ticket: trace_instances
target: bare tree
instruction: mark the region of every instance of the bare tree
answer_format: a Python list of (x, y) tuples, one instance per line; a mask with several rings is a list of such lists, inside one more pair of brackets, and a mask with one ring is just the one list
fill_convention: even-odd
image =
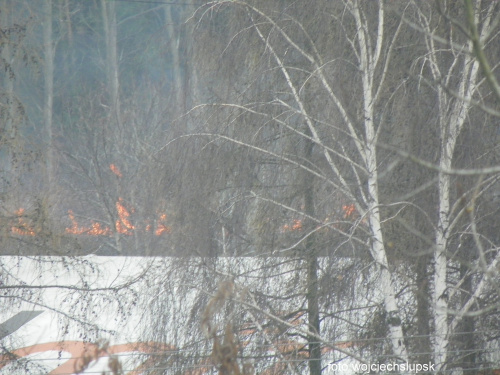
[[(471, 281), (465, 274), (458, 284), (450, 283), (449, 271), (453, 258), (450, 241), (460, 222), (460, 216), (464, 215), (472, 206), (459, 203), (468, 195), (461, 191), (457, 200), (452, 199), (452, 186), (453, 176), (445, 172), (452, 169), (452, 165), (459, 161), (458, 143), (460, 138), (464, 134), (467, 122), (476, 107), (474, 102), (480, 102), (484, 83), (479, 74), (480, 62), (473, 57), (474, 49), (474, 40), (464, 38), (464, 34), (450, 32), (447, 38), (437, 39), (434, 30), (442, 16), (432, 16), (432, 10), (420, 5), (417, 9), (419, 20), (426, 43), (428, 53), (418, 62), (423, 78), (435, 84), (438, 120), (437, 125), (440, 131), (438, 190), (438, 219), (436, 224), (433, 274), (434, 284), (432, 293), (433, 313), (435, 334), (433, 342), (434, 362), (444, 369), (447, 361), (447, 353), (450, 337), (463, 313), (450, 321), (449, 314), (452, 307), (449, 296), (457, 292), (457, 286)], [(491, 35), (496, 9), (495, 4), (478, 2), (469, 17), (473, 17), (475, 25), (478, 25), (479, 39), (484, 40)], [(483, 194), (491, 181), (497, 178), (493, 177), (477, 186), (476, 193)], [(448, 27), (459, 22), (444, 18)], [(461, 309), (468, 310), (469, 301)], [(450, 10), (462, 9), (449, 5)], [(482, 291), (478, 291), (471, 298), (479, 295)], [(488, 278), (486, 272), (481, 278)]]
[[(383, 304), (387, 318), (394, 356), (404, 360), (408, 359), (401, 322), (401, 316), (396, 298), (397, 290), (385, 247), (380, 209), (379, 181), (380, 165), (376, 148), (378, 136), (382, 131), (381, 116), (377, 115), (378, 111), (383, 112), (387, 99), (384, 89), (387, 83), (393, 50), (397, 44), (397, 39), (403, 24), (401, 20), (387, 28), (385, 5), (369, 6), (359, 2), (347, 2), (341, 6), (334, 6), (326, 12), (333, 18), (341, 8), (345, 13), (343, 18), (338, 21), (346, 41), (342, 46), (351, 49), (343, 53), (351, 66), (357, 67), (358, 73), (353, 82), (361, 107), (351, 105), (340, 88), (331, 79), (335, 64), (343, 65), (329, 55), (323, 55), (328, 49), (322, 39), (314, 41), (302, 21), (289, 16), (275, 18), (271, 12), (259, 8), (251, 3), (233, 2), (229, 6), (240, 9), (246, 16), (253, 34), (262, 44), (262, 49), (269, 60), (269, 69), (273, 84), (283, 91), (271, 93), (269, 102), (239, 103), (225, 106), (233, 110), (236, 125), (238, 116), (252, 116), (261, 124), (251, 136), (254, 140), (263, 130), (275, 126), (281, 131), (298, 137), (297, 142), (309, 143), (308, 150), (303, 156), (274, 151), (245, 139), (235, 139), (237, 132), (230, 135), (213, 134), (213, 137), (233, 142), (268, 157), (276, 158), (276, 162), (290, 165), (304, 172), (307, 180), (316, 179), (336, 190), (359, 214), (359, 222), (348, 231), (367, 231), (367, 238), (357, 238), (362, 246), (367, 246), (375, 263), (384, 295)], [(304, 206), (293, 211), (302, 220), (314, 220), (315, 226), (309, 226), (299, 242), (310, 241), (317, 230), (315, 224), (323, 225), (324, 220), (313, 211), (311, 185), (305, 184), (304, 188)], [(274, 202), (282, 209), (289, 210), (289, 206), (260, 192), (255, 198), (265, 201)], [(319, 317), (313, 313), (309, 317), (312, 331), (319, 330)], [(308, 282), (311, 288), (316, 288), (315, 273), (311, 264)], [(311, 313), (315, 293), (310, 289), (308, 293)], [(314, 163), (310, 162), (313, 148), (317, 149)], [(320, 104), (313, 99), (319, 97), (326, 111), (319, 109)], [(320, 368), (311, 367), (311, 371), (319, 374)], [(221, 1), (217, 6), (222, 8), (227, 4)], [(342, 72), (350, 72), (349, 64)], [(317, 350), (312, 343), (311, 354)], [(289, 23), (296, 28), (284, 27)], [(345, 233), (348, 240), (351, 234)], [(269, 111), (273, 107), (277, 110)]]
[[(484, 261), (481, 271), (463, 268), (461, 278), (454, 271), (457, 251), (461, 252), (458, 240), (473, 232), (469, 205), (461, 203), (476, 191), (485, 196), (497, 177), (482, 179), (479, 185), (454, 178), (454, 167), (475, 158), (476, 153), (467, 156), (456, 146), (482, 147), (469, 139), (469, 130), (465, 131), (468, 118), (486, 119), (484, 111), (484, 84), (479, 75), (479, 63), (472, 58), (473, 43), (454, 31), (435, 5), (426, 2), (402, 4), (347, 2), (322, 6), (320, 14), (315, 7), (287, 6), (277, 3), (221, 1), (199, 8), (199, 27), (208, 29), (197, 50), (203, 60), (196, 69), (205, 88), (205, 102), (189, 114), (202, 113), (198, 119), (205, 124), (181, 138), (209, 139), (202, 150), (218, 184), (216, 192), (205, 201), (223, 228), (212, 233), (222, 253), (243, 251), (252, 254), (323, 255), (338, 256), (349, 251), (356, 257), (369, 254), (372, 263), (366, 266), (378, 276), (369, 281), (381, 314), (372, 323), (390, 341), (390, 351), (382, 345), (381, 353), (406, 361), (412, 358), (426, 358), (409, 332), (421, 334), (426, 345), (432, 345), (433, 363), (445, 370), (450, 336), (473, 303), (491, 283), (490, 273), (496, 262), (491, 259)], [(329, 311), (315, 315), (315, 298), (326, 298), (314, 285), (327, 277), (321, 272), (312, 272), (317, 260), (313, 255), (308, 279), (310, 373), (319, 373), (313, 362), (318, 359), (313, 337), (329, 335), (317, 322), (327, 326)], [(475, 14), (479, 30), (491, 38), (495, 4), (478, 5)], [(470, 173), (480, 174), (485, 156), (469, 164), (475, 167)], [(424, 144), (427, 148), (423, 160), (411, 154)], [(479, 292), (470, 284), (472, 272), (479, 277)], [(222, 65), (223, 74), (214, 79), (214, 64)], [(212, 188), (210, 176), (203, 175), (206, 189)], [(409, 255), (418, 261), (418, 267), (406, 260)], [(463, 287), (461, 303), (454, 294)], [(445, 37), (438, 36), (435, 29), (449, 34)], [(417, 122), (427, 118), (430, 123), (423, 126)], [(450, 319), (455, 308), (462, 312)], [(357, 330), (351, 325), (349, 334), (354, 335)], [(497, 252), (492, 244), (490, 256)], [(371, 331), (366, 324), (363, 334)]]

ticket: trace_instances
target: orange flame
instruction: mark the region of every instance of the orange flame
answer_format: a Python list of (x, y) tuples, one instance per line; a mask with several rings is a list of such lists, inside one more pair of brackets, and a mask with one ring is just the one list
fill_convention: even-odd
[(158, 221), (157, 227), (155, 231), (155, 235), (159, 236), (165, 233), (171, 233), (171, 227), (170, 227), (165, 224), (167, 219), (167, 215), (165, 214), (161, 214)]
[(117, 232), (128, 235), (132, 234), (131, 231), (135, 229), (135, 226), (129, 221), (130, 213), (124, 205), (123, 203), (123, 199), (120, 197), (116, 203), (116, 207), (118, 214), (119, 219), (116, 222), (116, 228)]
[[(77, 235), (81, 235), (83, 234), (97, 236), (109, 236), (114, 232), (107, 226), (102, 226), (99, 222), (93, 221), (89, 227), (79, 225), (72, 210), (68, 210), (68, 215), (72, 223), (71, 227), (66, 228), (66, 233)], [(120, 197), (116, 204), (119, 219), (115, 223), (116, 232), (127, 235), (131, 235), (134, 231), (139, 229), (130, 222), (130, 215), (135, 211), (132, 209), (127, 209), (124, 204), (123, 199)], [(160, 236), (164, 234), (168, 234), (172, 232), (172, 228), (167, 225), (167, 215), (163, 213), (159, 216), (154, 233), (156, 236)], [(151, 224), (147, 223), (143, 230), (147, 232), (151, 232), (153, 228)], [(14, 229), (20, 231), (19, 227)]]
[(93, 222), (91, 227), (89, 231), (88, 230), (87, 234), (98, 236), (96, 235), (102, 235), (106, 236), (111, 235), (111, 231), (109, 227), (101, 227), (100, 223), (96, 222)]
[(348, 205), (344, 205), (343, 204), (342, 209), (344, 212), (344, 218), (347, 218), (352, 217), (356, 209), (354, 204), (350, 204)]
[(111, 235), (111, 231), (109, 227), (102, 227), (100, 223), (93, 221), (90, 228), (84, 227), (79, 227), (78, 223), (75, 218), (73, 211), (69, 209), (68, 214), (72, 223), (71, 228), (66, 228), (67, 233), (79, 235), (80, 234), (87, 234), (96, 236), (100, 235), (104, 235), (106, 236)]
[[(299, 231), (303, 229), (303, 224), (302, 220), (298, 219), (294, 219), (292, 223), (281, 226), (280, 231), (283, 232), (295, 231)], [(353, 218), (356, 213), (356, 209), (355, 204), (349, 204), (341, 206), (344, 213), (344, 219)], [(331, 219), (328, 215), (324, 220), (323, 223), (328, 224)], [(366, 223), (366, 219), (363, 219), (362, 223)]]
[(72, 224), (71, 228), (66, 228), (66, 232), (68, 233), (75, 234), (81, 234), (86, 232), (88, 230), (85, 228), (81, 228), (79, 227), (72, 210), (68, 210), (68, 215), (72, 223)]
[(24, 220), (23, 216), (24, 212), (24, 208), (20, 208), (14, 213), (16, 214), (18, 218), (17, 219), (18, 223), (14, 226), (13, 225), (11, 229), (12, 233), (19, 235), (30, 236), (35, 236), (36, 234), (33, 228)]
[(283, 232), (290, 231), (299, 231), (303, 229), (303, 227), (302, 220), (298, 219), (294, 219), (292, 223), (293, 224), (286, 224), (281, 227), (281, 231)]
[[(69, 234), (77, 235), (108, 236), (112, 234), (113, 230), (108, 226), (102, 226), (101, 223), (94, 221), (91, 222), (90, 226), (80, 226), (76, 219), (72, 210), (68, 210), (68, 214), (71, 221), (71, 227), (65, 228), (65, 232)], [(114, 230), (118, 233), (127, 235), (131, 235), (137, 228), (131, 221), (131, 212), (134, 213), (134, 207), (127, 208), (123, 200), (120, 196), (115, 204), (118, 218), (115, 223)], [(17, 223), (12, 226), (11, 232), (18, 235), (24, 235), (35, 236), (36, 234), (33, 228), (23, 219), (24, 209), (22, 208), (16, 211), (17, 219)], [(154, 228), (154, 234), (159, 237), (164, 234), (168, 234), (172, 232), (172, 228), (167, 225), (167, 215), (164, 213), (158, 213), (159, 217), (156, 223), (156, 228)], [(119, 168), (114, 164), (110, 164), (109, 168), (119, 178), (123, 177)], [(153, 228), (149, 222), (146, 222), (143, 230), (147, 232), (152, 232)], [(292, 227), (296, 229), (296, 223)]]
[(124, 176), (122, 174), (118, 167), (114, 164), (110, 164), (110, 169), (114, 174), (120, 178)]

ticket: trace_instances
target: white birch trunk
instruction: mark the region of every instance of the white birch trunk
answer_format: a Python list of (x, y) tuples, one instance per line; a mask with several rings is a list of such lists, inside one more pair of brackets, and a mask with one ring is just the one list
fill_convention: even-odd
[[(438, 368), (444, 369), (447, 358), (447, 350), (449, 330), (448, 323), (448, 302), (445, 296), (447, 291), (447, 250), (449, 235), (451, 230), (450, 225), (450, 196), (451, 192), (450, 175), (440, 172), (438, 183), (438, 196), (439, 204), (438, 223), (435, 236), (434, 267), (434, 287), (432, 299), (434, 307), (434, 326), (435, 330), (434, 347), (434, 362)], [(453, 158), (457, 139), (462, 130), (470, 108), (470, 100), (476, 88), (476, 83), (479, 64), (468, 55), (464, 58), (462, 75), (459, 86), (458, 95), (464, 99), (449, 98), (440, 90), (439, 94), (440, 108), (441, 152), (439, 165), (441, 170), (451, 170)], [(451, 106), (451, 113), (447, 113)]]
[[(447, 265), (447, 259), (446, 252), (448, 236), (449, 220), (448, 216), (450, 207), (449, 201), (450, 187), (450, 176), (445, 174), (441, 173), (439, 177), (439, 214), (438, 225), (436, 233), (436, 242), (434, 256), (434, 288), (433, 293), (435, 338), (434, 347), (434, 363), (438, 366), (443, 365), (446, 361), (446, 349), (448, 342), (447, 336), (448, 332), (447, 321), (447, 301), (445, 297), (447, 285), (446, 279)], [(442, 168), (447, 164), (445, 159), (441, 161), (440, 166)]]
[[(470, 102), (477, 88), (478, 80), (479, 63), (473, 57), (473, 46), (470, 40), (462, 51), (452, 50), (455, 59), (445, 67), (440, 57), (442, 50), (436, 45), (433, 36), (431, 21), (432, 17), (420, 13), (421, 23), (426, 36), (426, 42), (429, 53), (428, 58), (432, 79), (449, 87), (451, 77), (460, 77), (456, 88), (450, 87), (455, 91), (455, 95), (449, 95), (441, 86), (437, 86), (437, 97), (439, 105), (439, 122), (441, 141), (439, 166), (441, 171), (450, 170), (453, 166), (454, 155), (457, 140), (463, 128), (470, 109)], [(438, 219), (435, 236), (435, 241), (432, 297), (434, 326), (433, 359), (437, 369), (445, 371), (446, 365), (449, 336), (457, 324), (449, 323), (449, 307), (446, 295), (448, 291), (447, 272), (448, 261), (447, 256), (448, 243), (450, 234), (453, 230), (451, 218), (451, 184), (450, 175), (440, 172), (438, 179)], [(481, 38), (489, 32), (493, 8), (491, 4), (483, 21)], [(481, 7), (481, 2), (477, 1), (476, 6), (475, 23), (479, 21), (478, 11)]]
[(375, 70), (380, 57), (381, 47), (384, 42), (383, 28), (384, 24), (384, 12), (383, 3), (379, 3), (378, 28), (375, 47), (372, 47), (368, 40), (369, 35), (364, 35), (369, 26), (364, 24), (359, 8), (359, 4), (357, 1), (350, 10), (355, 18), (358, 31), (357, 37), (359, 49), (359, 59), (362, 78), (365, 139), (365, 151), (364, 156), (368, 174), (368, 210), (370, 231), (372, 236), (371, 243), (371, 253), (376, 263), (380, 276), (381, 289), (384, 296), (384, 306), (388, 320), (389, 330), (389, 337), (391, 341), (393, 353), (403, 361), (408, 361), (408, 355), (404, 340), (399, 310), (396, 295), (396, 291), (389, 265), (384, 242), (379, 205), (378, 176), (378, 166), (376, 149), (377, 133), (374, 121), (374, 103), (376, 99), (376, 88), (383, 83), (383, 76), (380, 82), (375, 83)]

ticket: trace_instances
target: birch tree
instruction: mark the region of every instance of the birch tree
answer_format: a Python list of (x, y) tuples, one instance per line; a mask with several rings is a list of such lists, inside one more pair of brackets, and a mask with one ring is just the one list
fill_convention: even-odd
[[(419, 3), (417, 10), (428, 53), (420, 61), (421, 70), (430, 75), (429, 80), (435, 83), (438, 119), (437, 123), (440, 133), (438, 188), (438, 218), (436, 223), (433, 278), (434, 286), (432, 293), (433, 315), (435, 333), (433, 342), (434, 362), (445, 370), (450, 336), (470, 304), (481, 292), (477, 290), (468, 302), (461, 307), (462, 312), (450, 321), (450, 314), (449, 294), (456, 292), (457, 286), (451, 285), (447, 276), (451, 262), (450, 238), (456, 230), (460, 217), (467, 208), (463, 206), (462, 211), (456, 212), (458, 201), (454, 201), (452, 195), (452, 175), (449, 173), (457, 159), (457, 144), (459, 137), (463, 134), (468, 118), (475, 107), (473, 103), (477, 101), (484, 84), (479, 73), (480, 63), (474, 57), (474, 43), (459, 32), (455, 32), (451, 29), (446, 40), (436, 38), (435, 28), (436, 20), (432, 13)], [(492, 33), (492, 23), (496, 10), (495, 4), (477, 2), (473, 12), (474, 22), (478, 27), (480, 40), (485, 41)], [(483, 274), (481, 278), (488, 278), (487, 274)]]
[[(462, 264), (460, 278), (455, 270), (457, 258), (451, 254), (466, 254), (457, 239), (474, 232), (469, 206), (462, 203), (473, 195), (475, 182), (454, 178), (454, 168), (468, 157), (476, 167), (482, 165), (475, 153), (466, 155), (460, 145), (479, 148), (480, 142), (471, 144), (467, 119), (485, 119), (486, 82), (481, 79), (478, 62), (473, 57), (473, 42), (457, 32), (436, 5), (424, 2), (402, 4), (374, 3), (351, 1), (323, 6), (320, 16), (314, 6), (304, 10), (299, 5), (283, 8), (277, 3), (221, 1), (199, 9), (199, 24), (212, 23), (229, 34), (216, 60), (236, 67), (234, 71), (222, 63), (225, 76), (205, 86), (211, 88), (210, 106), (201, 105), (195, 109), (213, 117), (190, 136), (209, 139), (207, 144), (227, 147), (234, 156), (242, 148), (257, 161), (252, 172), (256, 180), (239, 191), (239, 202), (249, 196), (243, 232), (254, 250), (257, 244), (271, 253), (288, 254), (285, 250), (303, 250), (306, 242), (320, 235), (318, 228), (323, 227), (343, 237), (342, 246), (351, 246), (354, 252), (370, 254), (378, 279), (370, 288), (378, 291), (392, 356), (406, 361), (415, 356), (426, 358), (415, 339), (404, 332), (415, 332), (432, 345), (432, 361), (444, 370), (451, 336), (474, 302), (492, 285), (490, 275), (496, 263), (489, 257), (480, 269)], [(479, 32), (486, 44), (494, 37), (495, 4), (478, 4), (474, 13)], [(286, 245), (285, 236), (270, 235), (280, 231), (279, 223), (295, 216), (302, 224), (312, 219), (316, 226), (302, 228), (303, 232)], [(305, 191), (314, 192), (313, 205), (305, 204), (307, 193), (294, 201), (288, 191), (304, 191), (289, 182), (297, 179), (298, 170), (310, 177)], [(410, 117), (412, 103), (422, 103), (421, 95), (427, 95), (426, 113)], [(481, 180), (478, 197), (486, 197), (496, 178), (492, 176)], [(351, 220), (341, 220), (342, 213), (331, 214), (335, 207), (334, 200), (343, 201)], [(436, 163), (423, 161), (410, 154), (417, 147), (425, 147), (424, 160), (436, 153)], [(404, 182), (405, 174), (419, 174), (424, 181)], [(198, 70), (201, 77), (204, 69), (215, 71), (207, 58)], [(221, 20), (229, 14), (239, 22), (239, 28)], [(274, 160), (274, 172), (266, 174), (267, 166), (260, 160)], [(405, 139), (408, 135), (420, 133), (418, 146)], [(308, 157), (298, 151), (308, 141), (312, 146)], [(230, 193), (214, 204), (236, 202)], [(219, 50), (204, 39), (205, 57), (210, 55), (206, 49)], [(413, 253), (419, 264), (416, 268), (405, 258)], [(315, 326), (312, 313), (310, 323), (320, 336), (329, 334)], [(245, 59), (237, 59), (239, 47), (245, 45)], [(405, 222), (407, 212), (412, 212), (414, 222)], [(469, 285), (472, 275), (484, 280)], [(229, 164), (227, 159), (219, 159), (218, 165)], [(457, 193), (463, 183), (467, 187), (465, 192)], [(257, 230), (257, 222), (267, 230)], [(230, 248), (238, 243), (224, 242)], [(473, 284), (481, 287), (476, 294)], [(276, 213), (269, 216), (273, 205)], [(266, 214), (275, 222), (266, 221)], [(457, 302), (457, 293), (464, 298)]]
[[(398, 290), (393, 270), (389, 262), (382, 225), (381, 200), (379, 189), (381, 166), (377, 141), (383, 129), (383, 113), (395, 96), (386, 93), (393, 56), (401, 29), (405, 27), (401, 18), (391, 17), (388, 23), (386, 3), (369, 4), (353, 1), (330, 5), (323, 10), (334, 22), (341, 47), (329, 43), (319, 34), (309, 34), (314, 12), (305, 13), (307, 25), (292, 16), (292, 10), (284, 11), (284, 17), (275, 17), (275, 10), (261, 8), (257, 3), (233, 2), (218, 2), (209, 10), (221, 12), (236, 9), (247, 25), (231, 40), (222, 54), (229, 55), (234, 49), (241, 32), (251, 29), (255, 50), (247, 54), (247, 61), (241, 64), (243, 69), (259, 69), (273, 85), (266, 94), (268, 101), (252, 98), (254, 102), (221, 103), (219, 107), (228, 115), (230, 133), (201, 131), (198, 135), (223, 142), (231, 142), (265, 158), (275, 158), (276, 164), (284, 166), (281, 173), (295, 169), (305, 174), (307, 179), (328, 187), (336, 192), (329, 197), (344, 200), (350, 216), (355, 211), (358, 219), (344, 232), (335, 224), (342, 219), (338, 213), (331, 216), (331, 222), (313, 210), (313, 200), (326, 202), (325, 197), (313, 198), (311, 185), (304, 185), (303, 205), (294, 208), (282, 199), (272, 197), (263, 189), (249, 192), (255, 201), (269, 203), (301, 220), (314, 222), (297, 240), (295, 247), (313, 238), (319, 224), (345, 235), (344, 241), (369, 252), (376, 270), (390, 344), (393, 355), (404, 362), (409, 359), (402, 326), (402, 317), (397, 298)], [(313, 317), (313, 297), (317, 274), (311, 265), (308, 279), (309, 291), (309, 324), (314, 336), (321, 335), (318, 318)], [(296, 142), (310, 144), (309, 149), (304, 156), (277, 146), (287, 137), (296, 137)], [(315, 351), (314, 340), (309, 339), (310, 373), (319, 373), (321, 367), (314, 367), (314, 361), (319, 359)], [(264, 133), (270, 134), (276, 129), (275, 141), (266, 143), (251, 142), (261, 138)], [(238, 134), (237, 125), (251, 122), (257, 124), (253, 133), (247, 128)], [(347, 75), (351, 75), (349, 90), (338, 83)], [(210, 13), (199, 11), (208, 20)], [(271, 252), (280, 251), (277, 243)], [(342, 57), (336, 58), (333, 51), (338, 52)], [(390, 82), (397, 91), (398, 83)], [(244, 87), (242, 92), (248, 93), (250, 88)], [(326, 34), (334, 30), (326, 28)], [(327, 204), (330, 209), (336, 204)]]

